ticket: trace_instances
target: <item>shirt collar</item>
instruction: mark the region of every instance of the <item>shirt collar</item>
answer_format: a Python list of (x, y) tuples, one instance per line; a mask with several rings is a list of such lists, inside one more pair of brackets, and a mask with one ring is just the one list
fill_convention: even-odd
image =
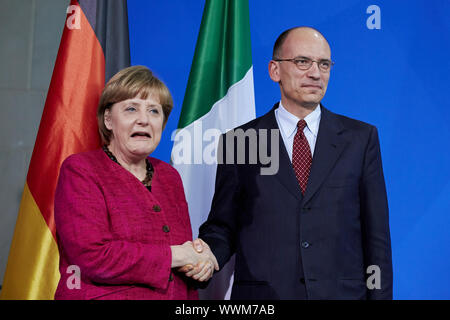
[[(300, 119), (285, 109), (280, 100), (277, 110), (278, 115), (280, 122), (280, 129), (282, 130), (286, 137), (290, 137), (296, 132), (297, 124)], [(315, 137), (317, 137), (321, 115), (321, 109), (319, 104), (314, 110), (314, 111), (307, 115), (304, 119), (307, 123), (307, 127)]]

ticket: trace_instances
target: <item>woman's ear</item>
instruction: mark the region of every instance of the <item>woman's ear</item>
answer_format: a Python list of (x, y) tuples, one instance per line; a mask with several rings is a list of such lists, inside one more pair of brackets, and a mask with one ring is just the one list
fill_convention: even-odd
[(105, 110), (104, 115), (104, 123), (106, 127), (108, 130), (112, 130), (112, 126), (111, 113), (111, 109), (109, 108)]

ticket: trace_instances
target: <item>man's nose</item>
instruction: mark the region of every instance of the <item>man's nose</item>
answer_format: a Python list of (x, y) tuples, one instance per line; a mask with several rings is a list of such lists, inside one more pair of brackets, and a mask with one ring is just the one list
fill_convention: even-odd
[(308, 69), (307, 75), (312, 78), (316, 79), (320, 79), (320, 71), (318, 63), (319, 62), (313, 61), (312, 65), (311, 65), (310, 69)]

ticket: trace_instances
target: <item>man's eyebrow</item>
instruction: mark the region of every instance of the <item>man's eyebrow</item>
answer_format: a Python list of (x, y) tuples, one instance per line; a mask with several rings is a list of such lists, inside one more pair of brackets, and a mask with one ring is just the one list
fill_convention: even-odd
[[(294, 58), (292, 59), (303, 59), (314, 60), (313, 58), (305, 56), (297, 56)], [(319, 58), (318, 61), (331, 61), (331, 59), (325, 58)]]

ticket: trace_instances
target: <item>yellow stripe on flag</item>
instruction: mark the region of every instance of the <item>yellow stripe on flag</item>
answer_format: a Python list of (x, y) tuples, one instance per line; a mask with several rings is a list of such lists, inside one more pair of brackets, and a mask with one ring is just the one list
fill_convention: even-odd
[(6, 271), (0, 296), (1, 299), (53, 299), (56, 288), (60, 277), (58, 269), (59, 263), (59, 256), (57, 244), (42, 215), (26, 183), (24, 189), (11, 247)]

